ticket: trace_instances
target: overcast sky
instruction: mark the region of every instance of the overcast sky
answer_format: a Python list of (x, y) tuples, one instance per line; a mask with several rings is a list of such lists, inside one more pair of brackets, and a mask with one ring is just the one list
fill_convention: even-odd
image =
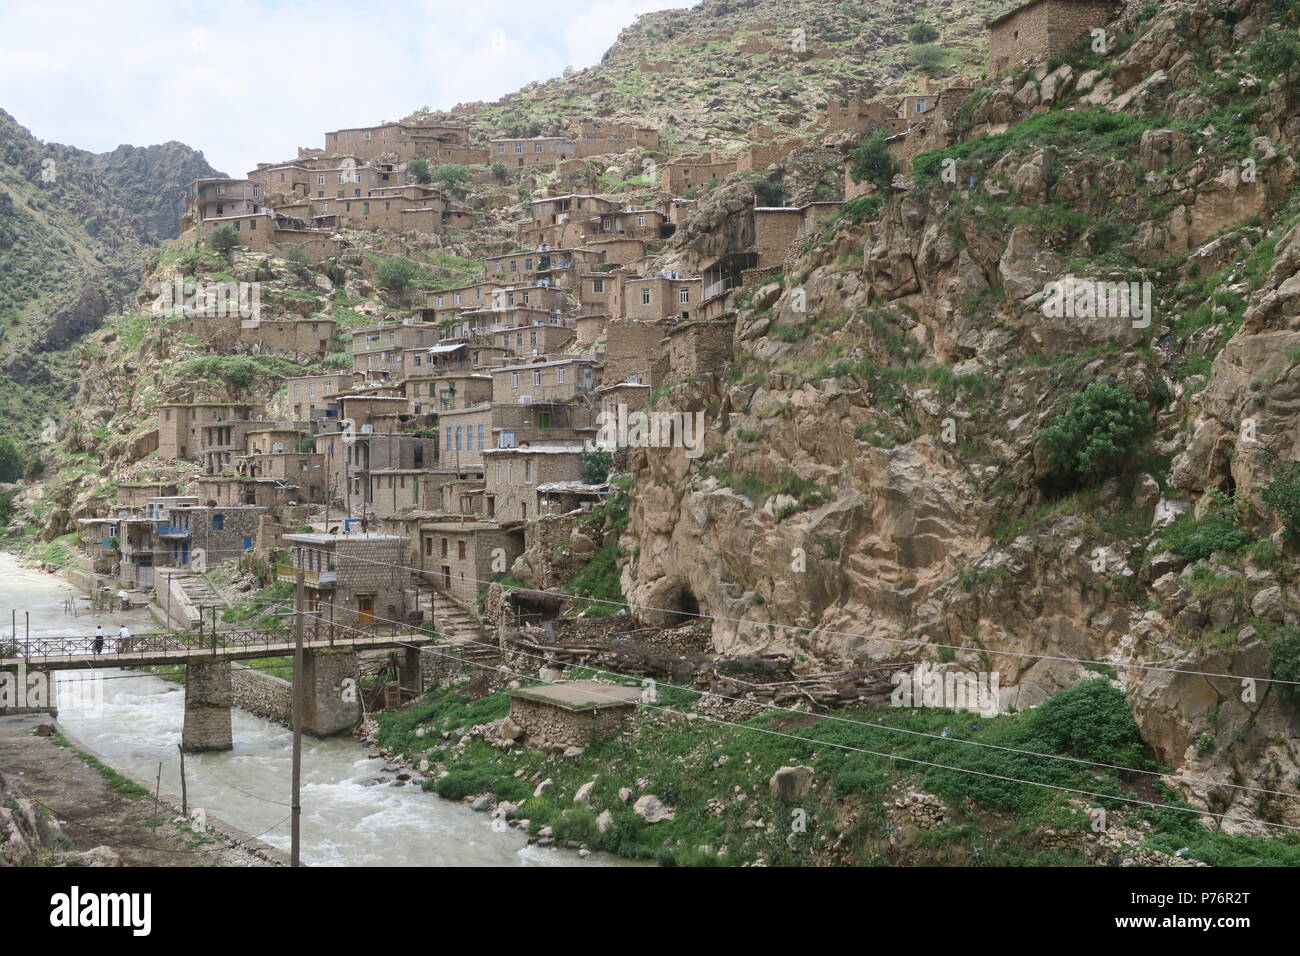
[(249, 172), (257, 162), (292, 159), (298, 146), (322, 147), (324, 131), (398, 119), (423, 105), (442, 110), (463, 101), (492, 100), (531, 81), (558, 76), (566, 65), (593, 66), (623, 28), (644, 12), (691, 5), (696, 0), (568, 0), (559, 4), (526, 0), (402, 0), (392, 4), (365, 0), (232, 0), (222, 3), (185, 0), (0, 0), (0, 105), (37, 137), (102, 153), (124, 143), (143, 146), (176, 139), (202, 151), (213, 166), (235, 177)]

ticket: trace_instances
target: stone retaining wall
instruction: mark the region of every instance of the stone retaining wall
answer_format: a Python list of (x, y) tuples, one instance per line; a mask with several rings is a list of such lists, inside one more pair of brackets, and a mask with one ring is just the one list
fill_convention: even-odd
[(265, 718), (288, 726), (292, 725), (292, 685), (290, 681), (239, 663), (232, 663), (231, 688), (235, 706)]

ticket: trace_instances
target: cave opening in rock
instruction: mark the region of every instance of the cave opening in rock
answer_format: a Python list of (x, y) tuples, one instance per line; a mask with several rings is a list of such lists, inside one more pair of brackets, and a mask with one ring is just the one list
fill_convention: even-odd
[(679, 591), (677, 603), (678, 619), (679, 623), (689, 623), (698, 619), (701, 612), (701, 605), (697, 597), (688, 586), (683, 585)]

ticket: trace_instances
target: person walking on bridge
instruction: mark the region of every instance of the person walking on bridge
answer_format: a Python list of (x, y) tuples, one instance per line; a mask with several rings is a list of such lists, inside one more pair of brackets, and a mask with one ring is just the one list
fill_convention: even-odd
[(105, 638), (104, 630), (102, 625), (97, 625), (95, 629), (94, 640), (94, 654), (98, 655), (103, 651)]
[(131, 636), (127, 625), (123, 624), (120, 628), (118, 638), (118, 644), (116, 648), (119, 652), (126, 648), (130, 637)]

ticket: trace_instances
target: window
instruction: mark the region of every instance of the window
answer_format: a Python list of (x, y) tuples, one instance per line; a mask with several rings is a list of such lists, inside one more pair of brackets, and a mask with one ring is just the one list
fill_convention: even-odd
[(594, 294), (602, 294), (604, 290), (604, 283), (603, 279), (597, 279), (592, 281), (592, 290)]
[(326, 177), (322, 174), (323, 175), (318, 175), (317, 180), (317, 185), (324, 185)]
[(424, 540), (424, 553), (427, 557), (432, 555), (433, 538), (427, 536)]
[(529, 332), (530, 338), (530, 346), (537, 346), (537, 335), (536, 331)]
[(464, 560), (466, 557), (466, 544), (462, 539), (457, 541), (458, 546), (457, 551), (459, 560)]
[(565, 382), (566, 374), (566, 370), (562, 367), (558, 367), (556, 370), (556, 380), (557, 384), (562, 384)]
[(517, 372), (511, 372), (511, 388), (516, 391), (519, 387), (520, 381), (520, 374)]
[(481, 451), (484, 449), (484, 439), (485, 425), (482, 423), (477, 423), (477, 449)]
[(533, 383), (534, 387), (540, 387), (542, 384), (542, 372), (539, 370), (533, 372)]
[(646, 215), (638, 215), (636, 225), (642, 227), (646, 225)]
[(642, 289), (642, 304), (647, 305), (651, 304), (651, 294), (650, 289), (647, 287)]
[(441, 540), (441, 557), (445, 559), (448, 555), (448, 539), (444, 537)]
[(219, 531), (224, 529), (224, 515), (214, 513), (212, 516), (212, 531)]
[(462, 430), (464, 426), (457, 425), (455, 428), (455, 450), (460, 451), (462, 447)]
[(541, 142), (534, 144), (534, 153), (540, 153), (544, 150)]
[(498, 144), (496, 148), (496, 153), (501, 154), (505, 152), (505, 148), (504, 144)]
[(525, 481), (531, 481), (532, 477), (532, 459), (525, 459), (525, 476), (524, 474)]
[(690, 293), (688, 288), (683, 288), (679, 290), (679, 302), (682, 304), (688, 304), (690, 300)]
[(462, 298), (460, 293), (456, 293), (454, 296), (454, 304), (459, 305), (461, 304)]
[(517, 155), (522, 153), (522, 144), (514, 144), (514, 151)]

